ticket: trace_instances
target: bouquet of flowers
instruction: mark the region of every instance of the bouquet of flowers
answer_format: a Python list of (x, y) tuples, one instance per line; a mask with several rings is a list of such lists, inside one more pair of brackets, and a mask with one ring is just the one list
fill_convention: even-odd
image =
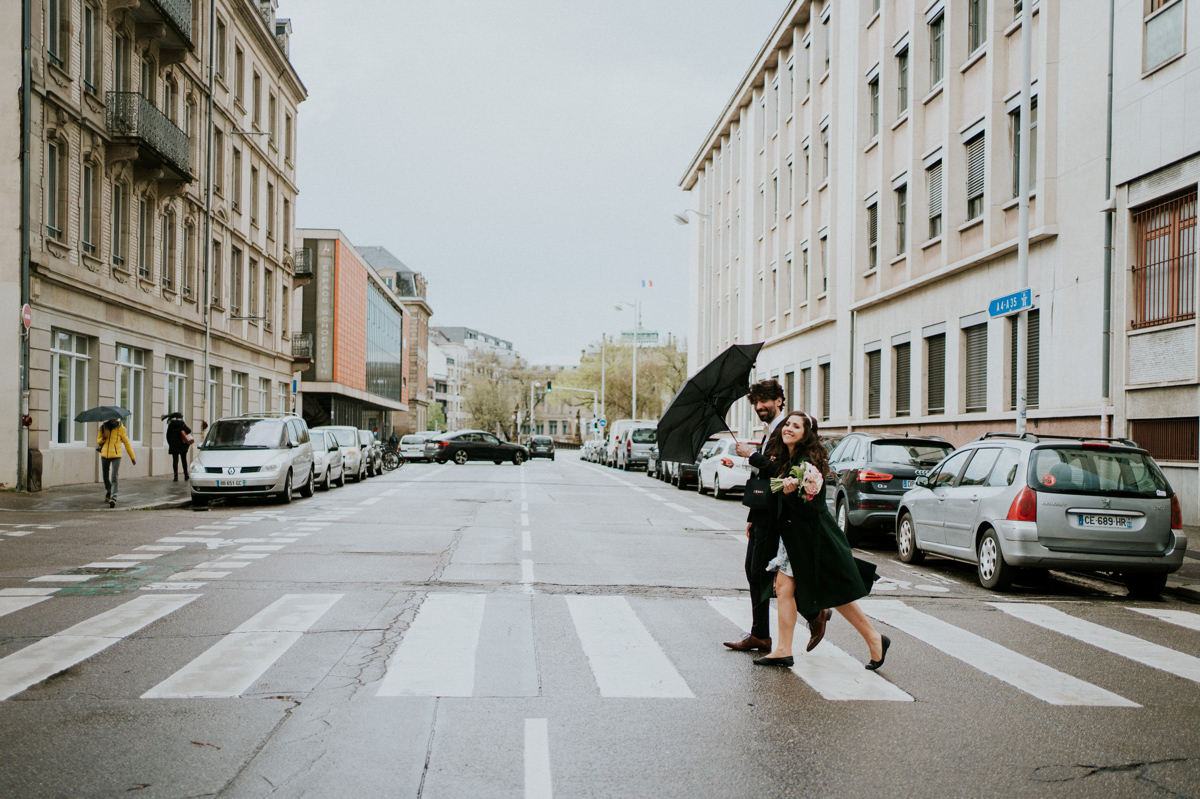
[[(818, 469), (808, 462), (803, 462), (792, 467), (785, 477), (792, 477), (799, 481), (804, 500), (809, 501), (813, 499), (821, 489), (823, 485), (823, 478)], [(771, 478), (770, 482), (771, 492), (782, 492), (784, 478)]]

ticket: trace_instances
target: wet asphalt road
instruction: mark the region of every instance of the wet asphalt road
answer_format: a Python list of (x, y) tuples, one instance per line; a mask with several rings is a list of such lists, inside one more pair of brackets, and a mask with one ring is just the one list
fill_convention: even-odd
[(979, 588), (970, 567), (931, 558), (918, 567), (901, 565), (884, 542), (861, 551), (885, 576), (864, 606), (894, 645), (879, 676), (861, 670), (867, 648), (845, 621), (834, 619), (824, 644), (790, 670), (765, 669), (722, 647), (747, 622), (742, 506), (681, 491), (638, 473), (614, 472), (560, 452), (557, 461), (514, 466), (409, 464), (394, 473), (285, 505), (239, 504), (207, 510), (38, 514), (1, 520), (27, 534), (0, 536), (0, 795), (26, 797), (351, 797), (1200, 796), (1200, 607), (1175, 600), (1133, 602), (1102, 581), (1059, 574), (1000, 596)]

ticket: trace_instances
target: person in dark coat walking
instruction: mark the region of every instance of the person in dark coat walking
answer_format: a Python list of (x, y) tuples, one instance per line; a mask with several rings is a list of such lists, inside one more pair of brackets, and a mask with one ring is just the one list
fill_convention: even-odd
[(191, 431), (183, 420), (181, 413), (175, 412), (163, 418), (169, 419), (166, 431), (166, 438), (169, 452), (172, 457), (172, 464), (174, 475), (173, 481), (178, 481), (180, 469), (182, 463), (183, 479), (188, 482), (189, 477), (187, 456), (192, 442), (190, 437)]

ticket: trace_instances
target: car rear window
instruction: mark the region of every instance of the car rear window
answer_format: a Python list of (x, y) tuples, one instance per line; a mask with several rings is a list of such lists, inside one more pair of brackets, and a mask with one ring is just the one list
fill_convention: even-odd
[(631, 436), (632, 443), (645, 444), (656, 443), (657, 435), (657, 430), (654, 428), (645, 428), (632, 431)]
[(205, 440), (205, 449), (247, 449), (282, 448), (286, 446), (284, 423), (279, 420), (257, 419), (233, 419), (218, 421), (211, 427)]
[(532, 440), (535, 443), (541, 444), (552, 443), (552, 439), (547, 436), (534, 436)]
[(920, 468), (933, 468), (954, 449), (949, 445), (941, 445), (925, 443), (879, 442), (872, 445), (871, 462), (890, 463), (913, 466)]
[(420, 444), (425, 442), (425, 438), (421, 436), (411, 435), (406, 435), (401, 440), (400, 444)]
[(349, 428), (328, 428), (325, 432), (333, 435), (341, 447), (352, 446), (357, 445), (357, 430)]
[(1144, 453), (1130, 450), (1075, 447), (1046, 447), (1034, 449), (1031, 454), (1029, 483), (1035, 490), (1067, 494), (1089, 494), (1102, 493), (1151, 498), (1169, 496), (1169, 484), (1151, 457)]

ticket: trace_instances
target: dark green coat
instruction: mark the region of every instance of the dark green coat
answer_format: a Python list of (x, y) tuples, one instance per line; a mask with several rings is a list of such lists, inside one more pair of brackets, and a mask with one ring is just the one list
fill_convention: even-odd
[(800, 614), (811, 617), (823, 609), (838, 607), (867, 596), (877, 576), (874, 564), (855, 558), (845, 537), (828, 511), (822, 490), (812, 501), (801, 500), (799, 492), (788, 495), (778, 493), (778, 526), (780, 537), (786, 549), (795, 581), (795, 600)]

